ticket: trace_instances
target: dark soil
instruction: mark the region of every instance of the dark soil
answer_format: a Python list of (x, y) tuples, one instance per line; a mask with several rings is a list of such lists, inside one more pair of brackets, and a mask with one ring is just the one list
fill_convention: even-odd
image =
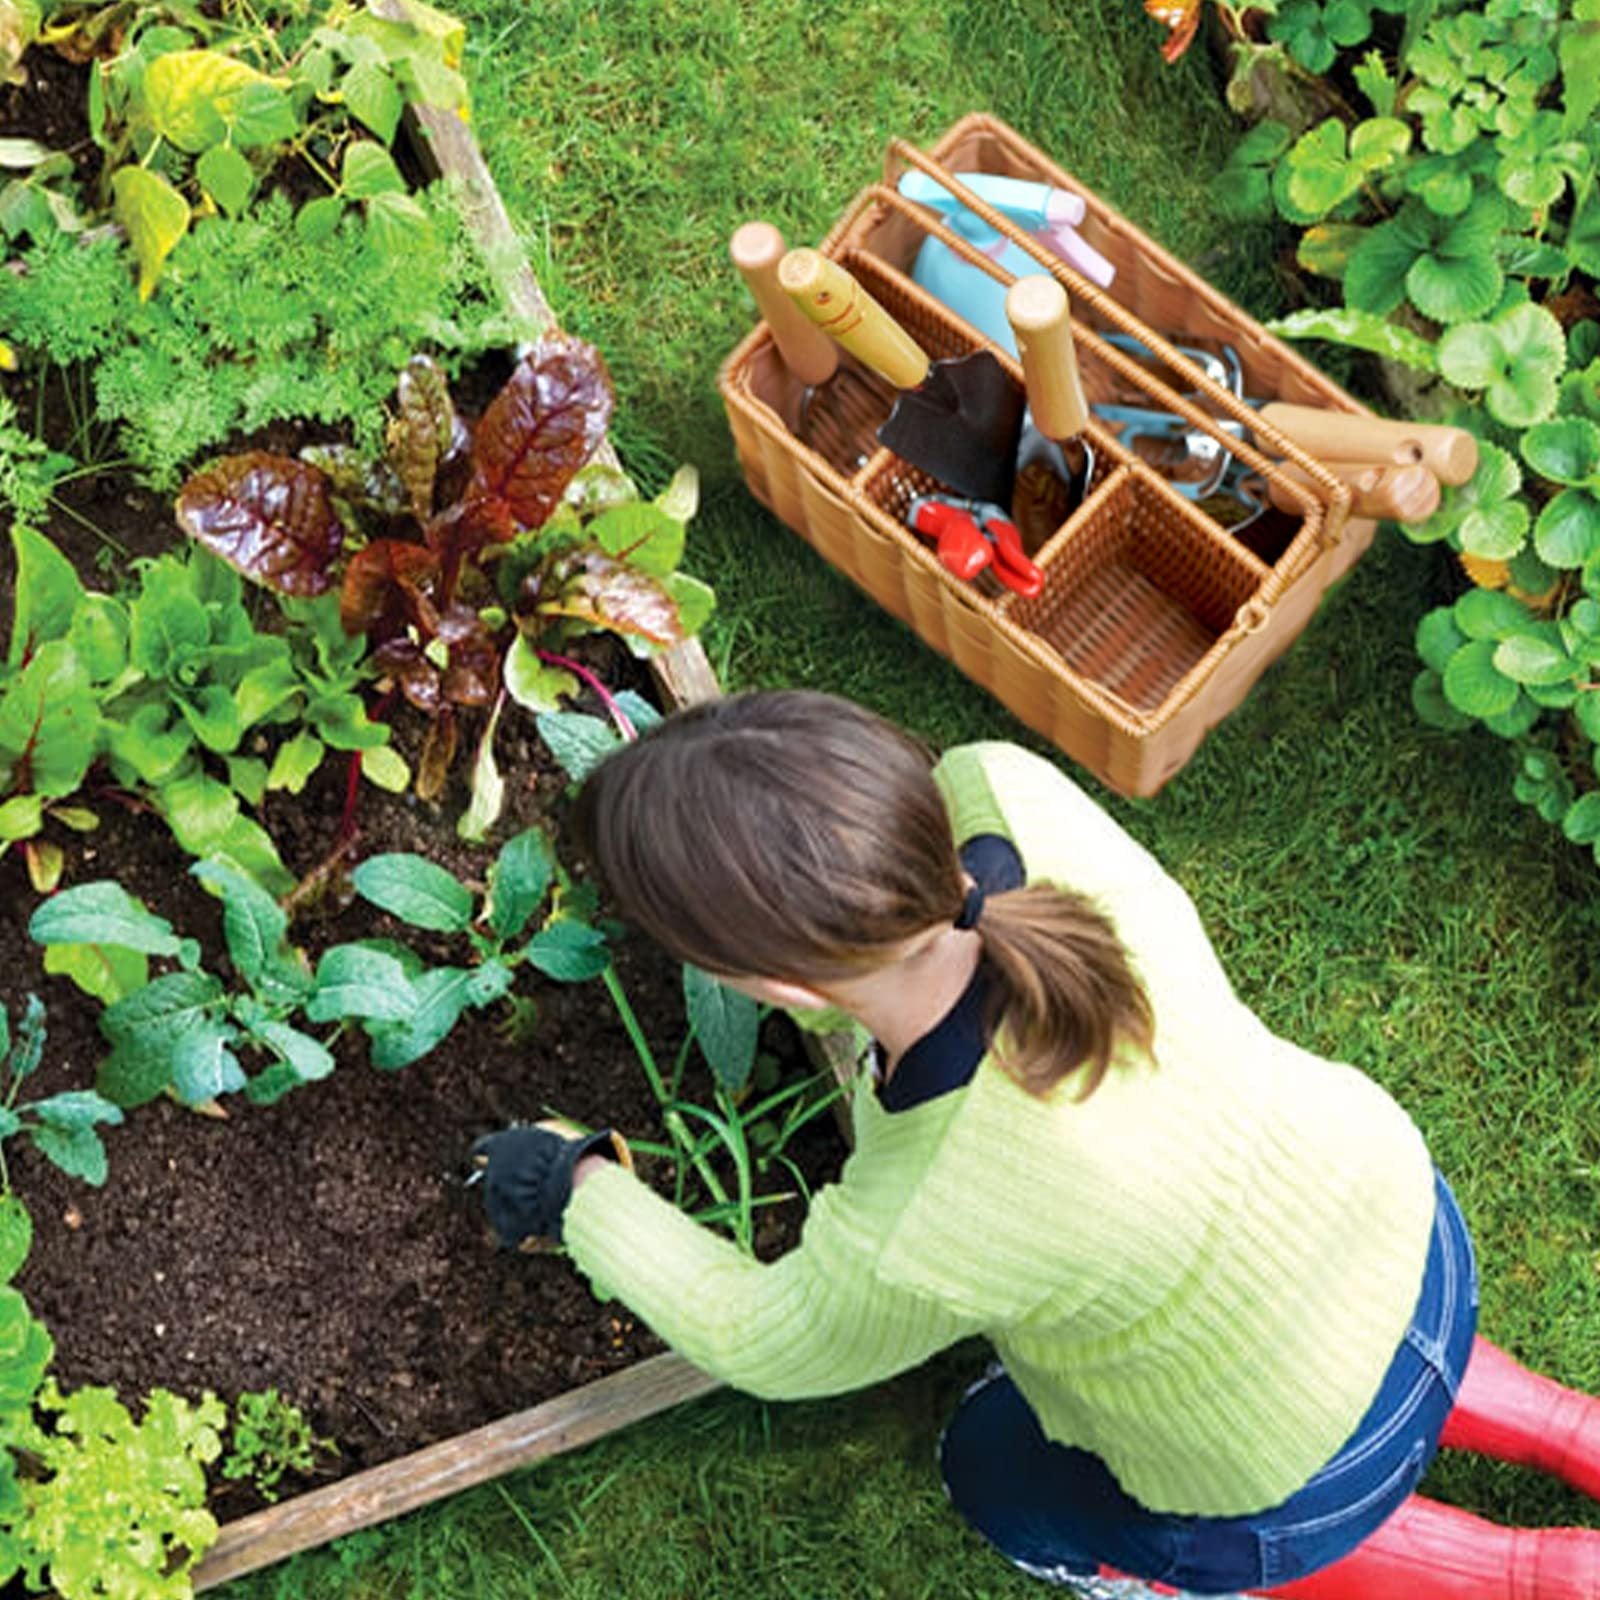
[[(654, 1100), (602, 985), (559, 986), (524, 973), (515, 993), (535, 999), (538, 1019), (527, 1038), (507, 1037), (504, 1013), (470, 1013), (432, 1057), (393, 1075), (369, 1067), (359, 1033), (340, 1041), (340, 1069), (267, 1109), (234, 1102), (222, 1121), (161, 1101), (139, 1109), (108, 1136), (112, 1176), (101, 1191), (65, 1178), (25, 1150), (12, 1161), (14, 1183), (35, 1216), (36, 1246), (18, 1284), (55, 1337), (62, 1382), (115, 1384), (127, 1398), (161, 1385), (189, 1394), (275, 1388), (305, 1407), (316, 1429), (339, 1442), (329, 1473), (345, 1474), (541, 1401), (662, 1348), (619, 1304), (600, 1304), (564, 1258), (498, 1253), (487, 1234), (476, 1192), (463, 1186), (467, 1148), (480, 1132), (554, 1112), (642, 1139), (661, 1138)], [(188, 862), (157, 818), (102, 799), (102, 827), (74, 850), (67, 881), (112, 875), (206, 945), (209, 965), (223, 969), (218, 906), (187, 877)], [(62, 979), (45, 978), (24, 926), (36, 900), (15, 857), (0, 864), (0, 996), (14, 1015), (26, 991), (37, 990), (50, 1008), (46, 1062), (29, 1094), (88, 1085), (105, 1047), (96, 1027), (99, 1006)], [(414, 849), (480, 880), (490, 853), (460, 844), (451, 826), (464, 796), (452, 791), (438, 810), (366, 789), (359, 853)], [(679, 969), (655, 948), (633, 940), (618, 949), (619, 975), (658, 1057), (670, 1060), (684, 1032)], [(334, 843), (343, 788), (343, 771), (329, 763), (300, 801), (281, 798), (264, 816), (293, 871), (312, 867)], [(358, 901), (294, 930), (310, 955), (340, 939), (378, 934), (406, 938), (435, 959), (466, 959), (460, 944), (402, 928)], [(497, 744), (510, 787), (504, 836), (552, 802), (549, 763), (532, 735), (516, 727)], [(818, 1119), (791, 1150), (816, 1183), (833, 1176), (843, 1151), (832, 1119)], [(801, 1211), (798, 1201), (762, 1209), (758, 1251), (768, 1257), (794, 1243)], [(792, 1030), (778, 1022), (763, 1040), (793, 1071), (806, 1070)], [(228, 1516), (248, 1508), (247, 1491), (229, 1488), (219, 1509)], [(688, 1092), (711, 1092), (697, 1063)]]

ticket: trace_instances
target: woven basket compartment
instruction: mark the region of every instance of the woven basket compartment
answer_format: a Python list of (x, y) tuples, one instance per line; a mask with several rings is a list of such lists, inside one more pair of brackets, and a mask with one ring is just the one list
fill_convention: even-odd
[[(1032, 727), (1124, 795), (1154, 795), (1305, 626), (1325, 590), (1369, 544), (1376, 525), (1347, 516), (1349, 491), (1172, 347), (1228, 343), (1239, 353), (1248, 396), (1359, 412), (1354, 401), (1001, 122), (982, 116), (962, 119), (927, 156), (895, 140), (888, 160), (891, 179), (910, 162), (953, 184), (952, 171), (985, 171), (1050, 183), (1084, 194), (1089, 211), (1081, 232), (1119, 268), (1113, 300), (1046, 251), (1038, 264), (1068, 287), (1081, 376), (1090, 401), (1128, 401), (1170, 411), (1230, 449), (1262, 477), (1288, 484), (1277, 463), (1285, 458), (1306, 472), (1316, 487), (1289, 491), (1300, 511), (1264, 520), (1237, 539), (1095, 422), (1087, 433), (1098, 460), (1091, 496), (1035, 557), (1046, 573), (1046, 588), (1031, 602), (1003, 589), (987, 574), (967, 584), (941, 566), (933, 549), (903, 523), (909, 500), (937, 484), (878, 444), (876, 432), (895, 396), (859, 385), (821, 423), (814, 396), (805, 438), (798, 435), (804, 391), (784, 369), (764, 322), (756, 326), (725, 361), (718, 383), (750, 490), (828, 561)], [(932, 233), (971, 262), (977, 253), (929, 212), (880, 182), (864, 189), (819, 247), (848, 268), (935, 360), (987, 345), (983, 336), (913, 282), (909, 274), (922, 240)], [(1142, 362), (1100, 337), (1106, 328), (1132, 333), (1156, 353)], [(1034, 242), (980, 202), (971, 207), (1025, 249)], [(1020, 388), (1021, 367), (995, 351)]]
[(1174, 506), (1147, 475), (1126, 469), (1115, 474), (1042, 555), (1045, 585), (1038, 597), (1011, 601), (1009, 618), (1048, 642), (1075, 673), (1097, 684), (1137, 712), (1156, 713), (1219, 644), (1267, 576), (1261, 563), (1217, 536), (1204, 519), (1181, 504)]

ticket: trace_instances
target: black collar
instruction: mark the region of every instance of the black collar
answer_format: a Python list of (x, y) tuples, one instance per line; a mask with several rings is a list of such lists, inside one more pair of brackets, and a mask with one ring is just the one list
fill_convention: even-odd
[[(891, 1078), (877, 1087), (881, 1105), (889, 1112), (904, 1112), (968, 1083), (988, 1049), (985, 1024), (991, 977), (981, 962), (966, 988), (945, 1016), (905, 1052)], [(1009, 840), (993, 833), (974, 836), (959, 849), (962, 865), (987, 895), (1019, 887), (1026, 881), (1021, 857)], [(882, 1061), (881, 1047), (876, 1047), (880, 1068)]]

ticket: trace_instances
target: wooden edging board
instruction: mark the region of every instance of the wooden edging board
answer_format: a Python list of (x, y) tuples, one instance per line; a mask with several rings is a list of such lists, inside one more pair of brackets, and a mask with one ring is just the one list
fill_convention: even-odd
[[(598, 1438), (720, 1387), (719, 1382), (670, 1351), (569, 1391), (546, 1402), (226, 1524), (193, 1575), (194, 1590), (199, 1593)], [(522, 251), (501, 198), (468, 125), (453, 113), (420, 106), (407, 113), (407, 127), (425, 164), (461, 185), (468, 222), (496, 273), (509, 308), (534, 326), (554, 330), (557, 322)], [(720, 695), (720, 686), (698, 639), (691, 639), (652, 658), (651, 671), (664, 704), (676, 710)], [(845, 1081), (857, 1065), (846, 1036), (806, 1036), (813, 1059)], [(598, 453), (614, 465), (617, 459), (608, 440)]]

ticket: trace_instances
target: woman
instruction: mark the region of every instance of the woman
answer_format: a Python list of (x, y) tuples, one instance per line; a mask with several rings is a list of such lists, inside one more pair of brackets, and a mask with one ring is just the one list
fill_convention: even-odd
[(1600, 1600), (1600, 1532), (1506, 1530), (1412, 1494), (1440, 1439), (1555, 1469), (1592, 1494), (1600, 1489), (1600, 1405), (1528, 1373), (1475, 1337), (1476, 1281), (1467, 1229), (1413, 1122), (1372, 1080), (1275, 1037), (1235, 996), (1184, 890), (1050, 763), (1004, 743), (955, 748), (936, 766), (907, 734), (851, 703), (810, 692), (736, 697), (683, 713), (605, 762), (581, 791), (578, 823), (618, 911), (671, 952), (757, 998), (801, 1012), (843, 1011), (876, 1039), (874, 1078), (854, 1099), (855, 1148), (839, 1182), (817, 1194), (798, 1249), (761, 1266), (682, 1215), (601, 1154), (605, 1139), (518, 1128), (480, 1140), (490, 1218), (504, 1242), (559, 1235), (590, 1279), (613, 1290), (690, 1360), (744, 1390), (778, 1399), (832, 1394), (891, 1377), (972, 1334), (991, 1338), (1002, 1363), (968, 1394), (945, 1432), (940, 1458), (954, 1504), (1018, 1566), (1095, 1593), (1146, 1592), (1141, 1579), (1186, 1590), (1394, 1600), (1491, 1596)]

